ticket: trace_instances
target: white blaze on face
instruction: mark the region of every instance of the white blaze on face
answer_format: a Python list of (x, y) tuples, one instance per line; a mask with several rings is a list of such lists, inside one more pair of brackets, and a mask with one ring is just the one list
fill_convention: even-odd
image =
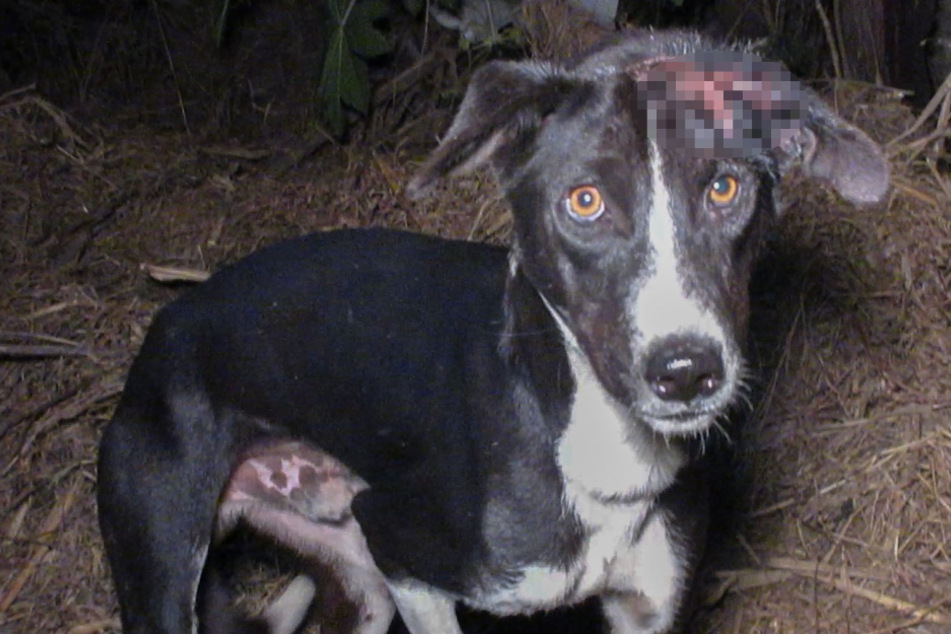
[(653, 342), (678, 333), (705, 336), (715, 341), (724, 342), (723, 330), (713, 315), (695, 299), (688, 295), (678, 261), (681, 254), (676, 242), (674, 206), (664, 175), (664, 162), (656, 145), (652, 141), (649, 147), (652, 196), (648, 227), (650, 253), (645, 275), (635, 281), (631, 294), (632, 341), (635, 357)]

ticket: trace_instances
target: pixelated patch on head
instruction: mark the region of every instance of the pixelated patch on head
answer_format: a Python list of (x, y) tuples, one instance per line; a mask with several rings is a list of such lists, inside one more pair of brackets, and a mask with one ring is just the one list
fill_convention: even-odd
[(687, 55), (649, 60), (632, 69), (638, 86), (639, 112), (646, 117), (647, 134), (665, 149), (684, 152), (703, 158), (745, 158), (776, 148), (793, 138), (800, 130), (806, 111), (801, 87), (781, 64), (762, 60), (751, 54), (738, 51), (706, 51)]

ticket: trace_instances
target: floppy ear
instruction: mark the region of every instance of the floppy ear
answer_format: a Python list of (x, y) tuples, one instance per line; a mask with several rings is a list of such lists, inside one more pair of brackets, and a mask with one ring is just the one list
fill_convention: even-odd
[(494, 61), (483, 66), (473, 75), (460, 108), (447, 134), (409, 183), (408, 189), (411, 196), (420, 193), (438, 179), (452, 172), (463, 172), (499, 158), (500, 151), (512, 149), (513, 144), (527, 142), (530, 135), (537, 131), (544, 117), (554, 111), (580, 81), (570, 77), (563, 70), (548, 63)]
[(867, 204), (879, 202), (886, 196), (889, 186), (889, 171), (887, 162), (879, 146), (863, 132), (840, 118), (815, 96), (810, 97), (808, 107), (808, 112), (802, 128), (797, 135), (778, 150), (779, 165), (782, 172), (795, 165), (799, 164), (805, 174), (828, 184), (847, 200), (857, 204)]

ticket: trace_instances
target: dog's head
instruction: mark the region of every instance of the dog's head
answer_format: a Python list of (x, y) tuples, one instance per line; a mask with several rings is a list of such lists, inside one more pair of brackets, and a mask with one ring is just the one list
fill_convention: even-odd
[[(448, 172), (490, 161), (514, 211), (514, 262), (545, 300), (572, 346), (576, 344), (606, 391), (637, 420), (666, 435), (691, 435), (707, 429), (737, 397), (744, 371), (742, 351), (748, 312), (748, 283), (756, 250), (779, 211), (774, 190), (783, 173), (795, 166), (857, 204), (878, 201), (887, 193), (888, 170), (878, 146), (860, 131), (838, 118), (814, 94), (786, 81), (745, 101), (743, 95), (753, 79), (735, 65), (718, 75), (717, 94), (699, 93), (700, 102), (716, 103), (723, 94), (736, 99), (757, 122), (741, 133), (776, 142), (752, 152), (726, 148), (722, 125), (710, 135), (696, 134), (703, 116), (670, 135), (694, 146), (681, 148), (656, 136), (657, 112), (645, 112), (644, 92), (658, 87), (643, 80), (660, 59), (675, 79), (683, 57), (717, 49), (696, 34), (640, 34), (598, 51), (570, 66), (525, 62), (494, 62), (477, 71), (448, 135), (411, 184), (417, 191)], [(721, 110), (714, 113), (713, 127), (743, 110)], [(659, 113), (677, 120), (681, 103)], [(701, 136), (714, 142), (701, 149)], [(771, 112), (789, 121), (769, 119)]]

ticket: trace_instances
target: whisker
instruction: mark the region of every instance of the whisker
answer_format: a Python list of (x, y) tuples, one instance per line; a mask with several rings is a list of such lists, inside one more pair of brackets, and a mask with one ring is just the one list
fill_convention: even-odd
[(721, 422), (719, 417), (714, 420), (712, 427), (719, 433), (728, 444), (732, 446), (734, 442), (725, 426)]

